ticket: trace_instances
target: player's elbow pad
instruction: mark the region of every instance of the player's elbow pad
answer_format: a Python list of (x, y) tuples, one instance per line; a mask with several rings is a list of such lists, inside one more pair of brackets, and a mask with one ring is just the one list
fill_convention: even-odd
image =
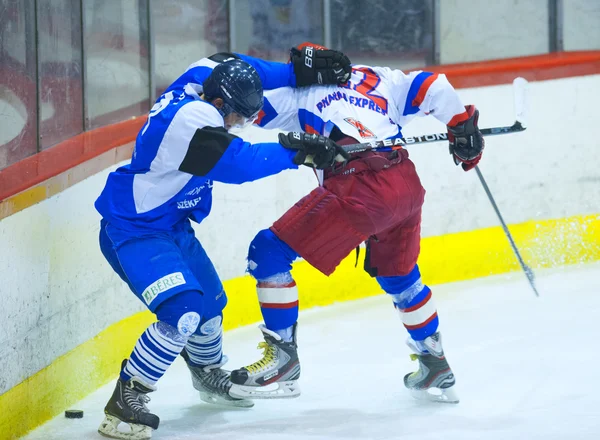
[(224, 127), (205, 127), (197, 129), (189, 144), (186, 154), (178, 170), (199, 176), (205, 176), (214, 168), (224, 155), (231, 143), (238, 137), (227, 132)]

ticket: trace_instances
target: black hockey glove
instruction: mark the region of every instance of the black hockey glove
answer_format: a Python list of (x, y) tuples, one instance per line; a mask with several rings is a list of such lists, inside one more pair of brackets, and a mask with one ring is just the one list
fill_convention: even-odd
[(350, 79), (352, 69), (349, 58), (341, 52), (327, 49), (317, 49), (312, 46), (306, 46), (300, 50), (294, 47), (290, 52), (290, 60), (294, 67), (294, 72), (296, 76), (296, 87), (302, 87), (316, 84), (325, 85), (337, 85), (345, 83)]
[(449, 149), (454, 159), (456, 165), (462, 164), (463, 171), (469, 171), (477, 165), (481, 158), (484, 147), (484, 139), (478, 127), (478, 122), (479, 112), (474, 105), (467, 105), (465, 108), (469, 117), (465, 122), (455, 126), (448, 126), (448, 138), (450, 142)]
[(300, 132), (290, 132), (286, 134), (282, 133), (279, 134), (279, 142), (283, 147), (297, 151), (293, 160), (296, 165), (305, 165), (313, 168), (322, 169), (330, 167), (336, 162), (344, 162), (350, 157), (342, 148), (329, 138), (314, 134), (308, 134)]

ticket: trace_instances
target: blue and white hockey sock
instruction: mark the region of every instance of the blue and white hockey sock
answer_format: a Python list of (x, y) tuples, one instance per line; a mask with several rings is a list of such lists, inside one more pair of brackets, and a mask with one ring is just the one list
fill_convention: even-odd
[(298, 319), (298, 311), (299, 307), (297, 286), (289, 271), (271, 276), (267, 278), (257, 280), (257, 292), (261, 310), (266, 328), (279, 334), (285, 342), (290, 342), (293, 337), (292, 327)]
[(187, 339), (179, 333), (177, 329), (167, 323), (159, 321), (151, 324), (138, 340), (131, 354), (125, 367), (121, 372), (120, 376), (122, 380), (127, 381), (135, 375), (150, 385), (155, 385), (182, 350), (186, 343)]
[(382, 287), (391, 297), (404, 325), (412, 339), (416, 341), (422, 341), (436, 332), (438, 328), (439, 323), (436, 306), (432, 296), (431, 290), (425, 285), (422, 282), (418, 266), (416, 266), (409, 274), (404, 276), (382, 277), (377, 277), (377, 280)]
[(207, 335), (200, 334), (195, 334), (191, 335), (185, 347), (187, 353), (189, 358), (189, 362), (193, 365), (200, 366), (206, 366), (219, 364), (222, 359), (222, 335), (223, 331), (221, 326), (219, 324), (219, 328)]

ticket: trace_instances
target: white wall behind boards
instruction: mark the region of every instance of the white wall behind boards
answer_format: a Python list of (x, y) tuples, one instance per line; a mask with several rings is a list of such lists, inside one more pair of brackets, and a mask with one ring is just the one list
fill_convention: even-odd
[(439, 2), (440, 8), (440, 55), (442, 64), (456, 63), (522, 56), (547, 53), (549, 48), (548, 35), (549, 31), (548, 2), (544, 0), (507, 0), (485, 1), (459, 0), (444, 0)]
[[(480, 168), (507, 222), (517, 223), (532, 219), (560, 218), (576, 214), (600, 213), (600, 142), (595, 134), (598, 119), (592, 97), (600, 95), (600, 75), (529, 83), (529, 128), (522, 133), (485, 138), (486, 145)], [(423, 222), (423, 235), (428, 236), (498, 225), (496, 217), (474, 172), (465, 173), (454, 167), (446, 145), (442, 143), (410, 148), (411, 158), (416, 164), (427, 192)], [(511, 125), (514, 121), (512, 86), (506, 85), (482, 88), (458, 90), (465, 104), (474, 103), (480, 110), (480, 127)], [(431, 118), (417, 120), (404, 131), (406, 135), (445, 130), (444, 126)]]
[[(0, 394), (115, 322), (143, 308), (104, 261), (98, 246), (99, 218), (92, 204), (101, 191), (108, 169), (41, 203), (0, 221), (0, 297), (3, 303), (0, 312)], [(525, 133), (488, 138), (481, 168), (507, 221), (513, 223), (534, 219), (556, 218), (579, 214), (600, 213), (600, 148), (596, 139), (597, 111), (592, 96), (600, 96), (600, 75), (530, 83), (530, 124)], [(221, 277), (227, 279), (244, 274), (246, 253), (251, 239), (259, 230), (267, 227), (290, 206), (317, 184), (312, 171), (305, 168), (241, 186), (215, 184), (213, 212), (203, 224), (196, 227), (198, 237), (213, 260)], [(453, 164), (445, 143), (410, 147), (411, 158), (415, 161), (427, 193), (423, 222), (423, 236), (430, 236), (497, 225), (497, 220), (474, 172), (465, 173)], [(459, 90), (466, 103), (475, 103), (481, 111), (480, 126), (509, 125), (514, 121), (511, 86)], [(404, 130), (406, 135), (445, 131), (444, 125), (430, 118), (416, 121)], [(243, 136), (253, 140), (275, 140), (276, 133), (253, 129)]]

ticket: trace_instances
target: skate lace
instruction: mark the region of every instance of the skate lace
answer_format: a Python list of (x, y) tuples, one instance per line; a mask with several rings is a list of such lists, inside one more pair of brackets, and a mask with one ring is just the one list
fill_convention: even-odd
[(124, 400), (127, 405), (135, 412), (149, 412), (149, 410), (145, 405), (151, 401), (150, 397), (145, 394), (136, 391), (130, 388), (126, 387), (124, 391)]
[(267, 368), (269, 363), (271, 363), (275, 358), (276, 348), (266, 342), (260, 342), (257, 348), (263, 350), (263, 358), (256, 362), (252, 364), (245, 367), (248, 372), (253, 373), (259, 372), (263, 369)]
[(227, 393), (230, 387), (230, 381), (229, 379), (230, 375), (222, 369), (218, 368), (219, 369), (214, 369), (209, 372), (205, 372), (204, 377), (206, 381), (213, 387), (217, 389)]

